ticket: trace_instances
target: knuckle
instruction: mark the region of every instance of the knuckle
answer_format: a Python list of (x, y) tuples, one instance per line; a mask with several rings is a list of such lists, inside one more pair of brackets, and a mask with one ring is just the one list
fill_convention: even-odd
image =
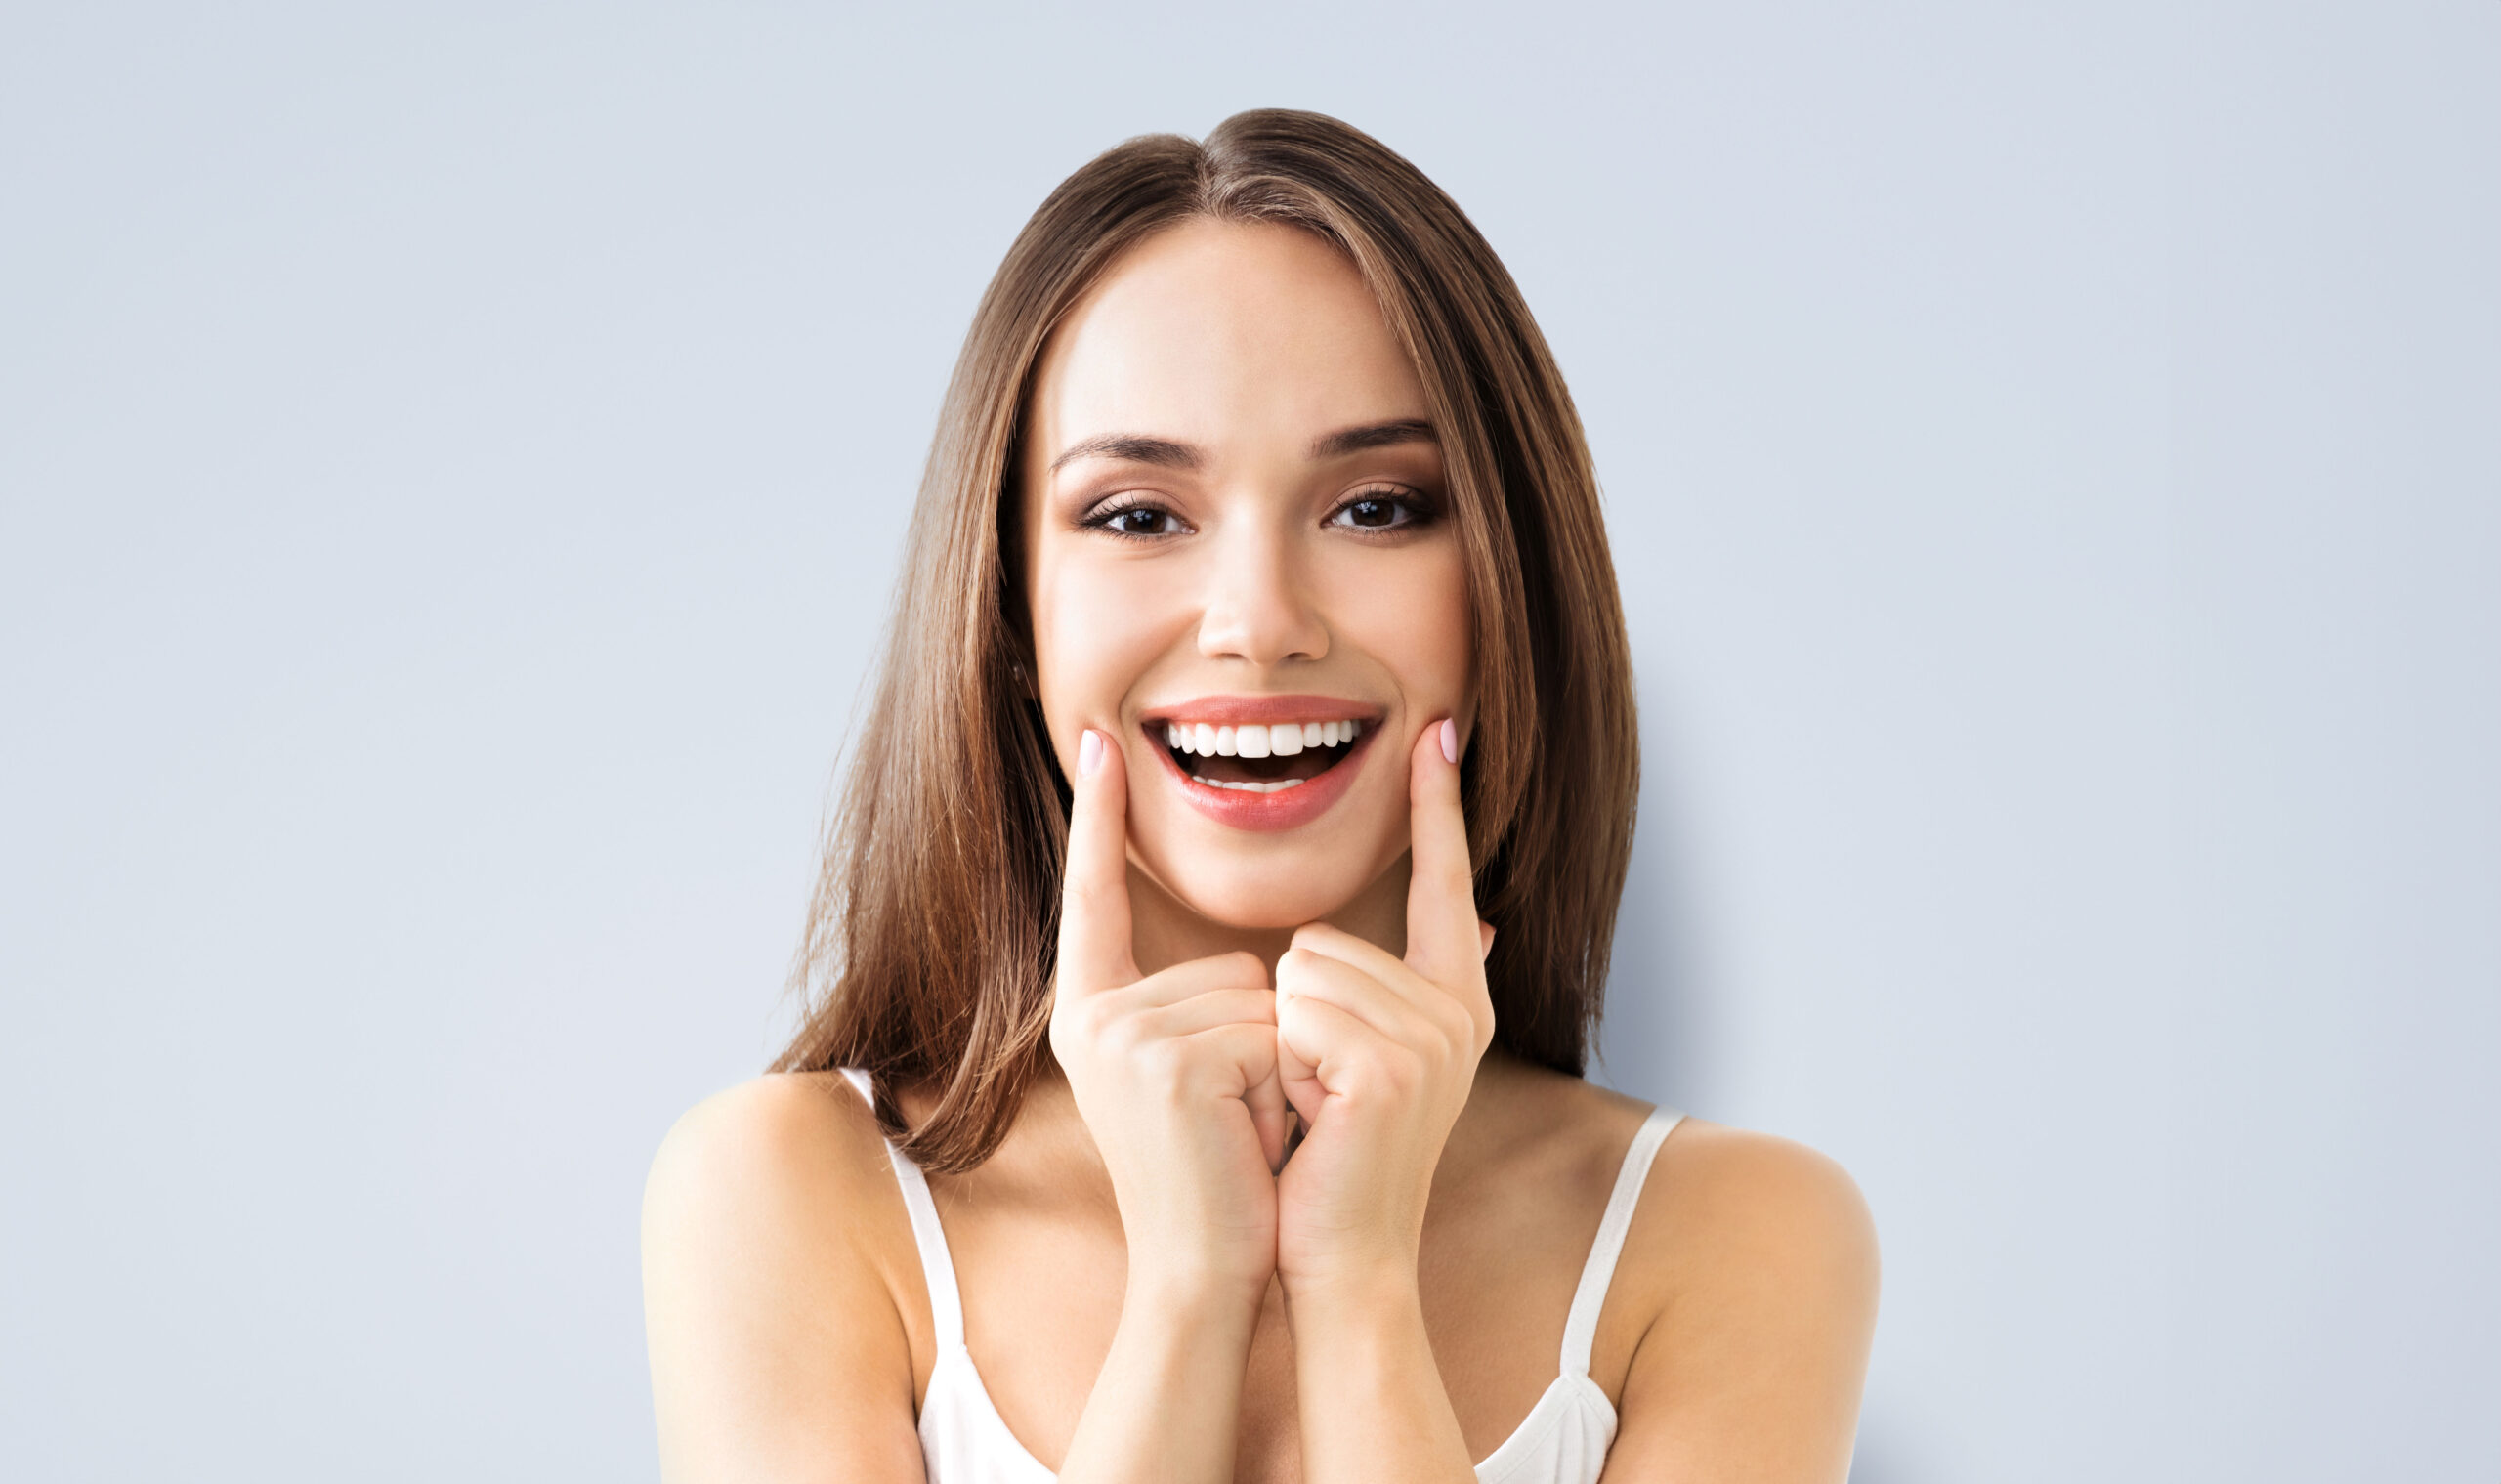
[(1431, 1059), (1420, 1048), (1397, 1044), (1380, 1057), (1381, 1074), (1384, 1083), (1403, 1096), (1415, 1094), (1429, 1082), (1432, 1070)]
[(1135, 1052), (1146, 1038), (1144, 1028), (1136, 1015), (1117, 1015), (1102, 1012), (1093, 1017), (1088, 1028), (1090, 1043), (1103, 1050), (1121, 1054)]
[(1378, 1095), (1394, 1100), (1404, 1099), (1422, 1083), (1422, 1061), (1415, 1049), (1381, 1038), (1368, 1038), (1366, 1044), (1350, 1050), (1344, 1059), (1351, 1082), (1372, 1090)]
[(1179, 1040), (1169, 1038), (1144, 1039), (1129, 1050), (1130, 1058), (1151, 1082), (1160, 1087), (1171, 1087), (1182, 1081), (1187, 1070), (1188, 1059)]

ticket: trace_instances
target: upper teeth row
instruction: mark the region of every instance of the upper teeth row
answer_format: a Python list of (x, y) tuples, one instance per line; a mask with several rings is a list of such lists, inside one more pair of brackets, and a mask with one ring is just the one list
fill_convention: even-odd
[(1179, 751), (1201, 755), (1258, 757), (1295, 755), (1304, 749), (1347, 743), (1360, 734), (1361, 723), (1353, 720), (1237, 727), (1166, 722), (1166, 744)]

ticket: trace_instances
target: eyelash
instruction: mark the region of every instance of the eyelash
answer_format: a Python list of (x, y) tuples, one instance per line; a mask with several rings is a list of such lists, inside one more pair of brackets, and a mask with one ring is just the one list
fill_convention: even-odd
[[(1389, 487), (1373, 487), (1353, 492), (1330, 511), (1323, 524), (1335, 526), (1343, 514), (1359, 504), (1385, 503), (1407, 510), (1407, 518), (1385, 527), (1340, 527), (1370, 540), (1417, 529), (1432, 522), (1439, 515), (1432, 502), (1421, 494)], [(1080, 523), (1082, 528), (1101, 531), (1117, 539), (1132, 542), (1153, 542), (1165, 538), (1169, 532), (1138, 532), (1116, 530), (1113, 523), (1125, 514), (1146, 510), (1177, 524), (1180, 518), (1140, 494), (1118, 495), (1088, 513)]]
[(1340, 516), (1357, 505), (1369, 503), (1385, 503), (1407, 510), (1407, 518), (1387, 527), (1344, 527), (1369, 538), (1387, 536), (1395, 532), (1408, 531), (1429, 525), (1439, 514), (1432, 501), (1418, 493), (1384, 486), (1356, 490), (1331, 511), (1326, 523), (1334, 525)]
[(1163, 533), (1153, 533), (1126, 531), (1114, 529), (1112, 523), (1123, 515), (1140, 511), (1152, 512), (1177, 524), (1178, 518), (1163, 507), (1135, 494), (1118, 495), (1097, 507), (1081, 520), (1080, 524), (1083, 529), (1100, 530), (1120, 540), (1134, 542), (1152, 542), (1162, 538)]

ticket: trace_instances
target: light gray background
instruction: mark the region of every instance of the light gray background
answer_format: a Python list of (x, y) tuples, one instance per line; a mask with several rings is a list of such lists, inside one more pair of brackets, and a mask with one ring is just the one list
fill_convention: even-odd
[(964, 8), (10, 5), (0, 21), (0, 1472), (21, 1480), (653, 1477), (634, 1222), (645, 1163), (674, 1115), (770, 1056), (827, 781), (863, 681), (942, 384), (976, 295), (1022, 219), (1064, 173), (1123, 137), (1274, 104), (1335, 111), (1408, 153), (1468, 208), (1520, 279), (1575, 386), (1600, 465), (1639, 663), (1648, 786), (1605, 1047), (1616, 1085), (1819, 1145), (1856, 1172), (1881, 1222), (1887, 1279), (1856, 1475), (1867, 1482), (2501, 1478), (2501, 17), (2489, 4), (2197, 4), (1094, 8), (1083, 21)]

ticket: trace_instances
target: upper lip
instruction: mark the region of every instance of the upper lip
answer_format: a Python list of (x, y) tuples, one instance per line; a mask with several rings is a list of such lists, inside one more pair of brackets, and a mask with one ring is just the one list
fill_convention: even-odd
[(1141, 713), (1141, 722), (1147, 725), (1184, 721), (1213, 725), (1234, 725), (1354, 720), (1370, 725), (1378, 722), (1382, 708), (1362, 702), (1326, 696), (1289, 695), (1285, 696), (1212, 696), (1149, 707)]

